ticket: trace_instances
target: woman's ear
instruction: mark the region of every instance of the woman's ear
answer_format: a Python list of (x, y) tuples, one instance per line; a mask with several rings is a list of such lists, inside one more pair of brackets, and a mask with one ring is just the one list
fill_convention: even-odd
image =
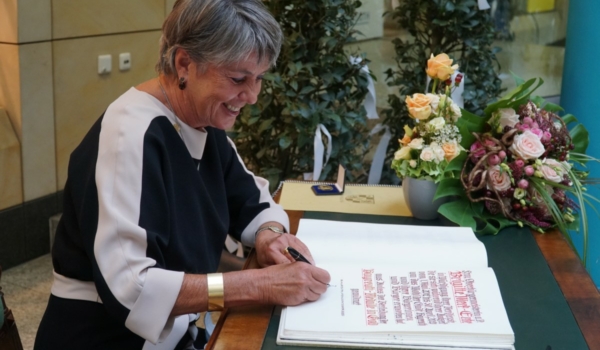
[(187, 51), (181, 48), (179, 48), (176, 53), (175, 58), (175, 66), (177, 73), (178, 78), (184, 78), (187, 82), (188, 78), (190, 65), (192, 62), (191, 58)]

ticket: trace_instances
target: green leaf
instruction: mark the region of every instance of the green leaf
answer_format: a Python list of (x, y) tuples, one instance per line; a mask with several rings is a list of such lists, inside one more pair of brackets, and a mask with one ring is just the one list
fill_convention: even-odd
[(249, 118), (247, 126), (248, 124), (249, 126), (254, 124), (255, 123), (259, 120), (260, 120), (260, 116), (256, 116), (258, 117), (253, 117)]
[(460, 180), (461, 179), (443, 179), (439, 184), (433, 199), (435, 200), (439, 198), (450, 196), (457, 196), (464, 195), (465, 191)]
[(546, 111), (555, 113), (556, 112), (564, 111), (564, 109), (560, 106), (556, 104), (551, 103), (547, 102), (543, 107)]
[(266, 119), (261, 122), (258, 129), (258, 133), (261, 133), (270, 128), (273, 121), (273, 119), (269, 118), (270, 119)]
[(578, 121), (574, 115), (570, 114), (566, 114), (561, 117), (562, 118), (564, 123), (567, 125), (573, 122), (577, 122)]
[(525, 80), (514, 73), (515, 72), (510, 71), (511, 74), (517, 86), (523, 85), (525, 82)]
[(300, 94), (306, 94), (311, 92), (315, 90), (315, 87), (313, 86), (305, 86), (301, 89)]
[(450, 162), (445, 169), (445, 172), (454, 171), (461, 171), (463, 167), (464, 163), (467, 159), (469, 154), (465, 151), (461, 151), (461, 153), (456, 157), (450, 161)]
[(476, 228), (476, 222), (474, 218), (476, 216), (476, 212), (473, 209), (470, 202), (467, 198), (462, 198), (462, 199), (454, 201), (449, 202), (442, 205), (438, 210), (438, 212), (451, 221), (463, 227), (471, 227), (475, 232)]
[(280, 136), (279, 143), (280, 148), (283, 150), (284, 150), (289, 147), (292, 143), (292, 139), (288, 136), (287, 135), (283, 136)]
[(581, 124), (577, 124), (574, 128), (570, 130), (570, 135), (572, 139), (573, 143), (575, 147), (572, 151), (573, 152), (585, 154), (589, 143), (589, 134), (586, 128)]

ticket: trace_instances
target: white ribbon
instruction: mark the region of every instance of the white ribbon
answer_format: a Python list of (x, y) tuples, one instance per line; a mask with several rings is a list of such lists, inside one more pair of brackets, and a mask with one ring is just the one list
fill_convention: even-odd
[(385, 130), (385, 131), (381, 138), (374, 154), (369, 173), (368, 180), (368, 184), (378, 184), (381, 178), (382, 170), (386, 154), (387, 147), (392, 137), (392, 134), (388, 126), (383, 125), (379, 123), (371, 130), (370, 135), (373, 135), (380, 132), (381, 130)]
[(490, 9), (490, 6), (487, 0), (478, 0), (478, 4), (479, 10), (486, 10)]
[[(365, 97), (363, 104), (367, 114), (367, 119), (379, 119), (379, 117), (376, 108), (376, 99), (375, 86), (368, 67), (369, 66), (365, 65), (361, 67), (360, 74), (364, 76), (367, 80), (368, 84), (368, 92)], [(351, 64), (358, 65), (363, 59), (359, 57), (351, 56), (350, 59)]]
[[(331, 135), (327, 129), (323, 124), (318, 124), (315, 132), (314, 143), (314, 162), (313, 173), (304, 173), (304, 179), (307, 180), (318, 181), (321, 174), (322, 170), (326, 165), (329, 160), (331, 153), (332, 143), (332, 139)], [(323, 163), (323, 156), (325, 151), (322, 138), (322, 133), (324, 133), (327, 138), (327, 147), (325, 163)]]

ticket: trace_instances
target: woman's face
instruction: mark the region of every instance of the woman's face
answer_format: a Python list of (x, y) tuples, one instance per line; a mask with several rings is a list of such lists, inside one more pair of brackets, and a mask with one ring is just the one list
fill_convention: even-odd
[(218, 67), (213, 65), (208, 65), (204, 71), (195, 63), (190, 64), (186, 88), (183, 92), (186, 97), (187, 106), (185, 116), (185, 122), (196, 129), (209, 126), (224, 130), (232, 127), (243, 106), (256, 103), (261, 87), (262, 77), (269, 68), (269, 61), (258, 66), (256, 55), (251, 55), (247, 60), (231, 65)]

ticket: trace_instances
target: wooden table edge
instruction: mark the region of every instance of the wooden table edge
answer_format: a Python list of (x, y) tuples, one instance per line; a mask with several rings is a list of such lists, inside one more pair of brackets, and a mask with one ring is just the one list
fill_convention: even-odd
[(543, 234), (532, 231), (535, 240), (559, 286), (590, 349), (600, 349), (600, 293), (577, 255), (558, 230), (552, 230)]

